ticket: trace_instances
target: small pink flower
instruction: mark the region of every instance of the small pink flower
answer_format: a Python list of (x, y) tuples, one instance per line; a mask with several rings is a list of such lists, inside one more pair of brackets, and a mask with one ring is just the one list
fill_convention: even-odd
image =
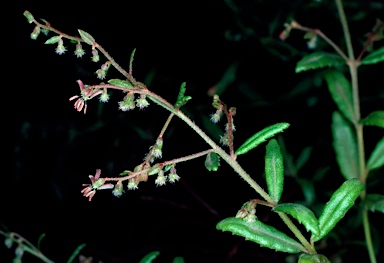
[(92, 88), (84, 85), (82, 81), (81, 80), (77, 80), (80, 89), (81, 97), (78, 95), (73, 96), (68, 100), (71, 101), (77, 99), (74, 105), (74, 108), (79, 112), (83, 110), (84, 107), (84, 114), (86, 114), (87, 106), (86, 101), (91, 99), (98, 95), (103, 94), (103, 90)]
[(89, 175), (90, 181), (91, 179), (91, 184), (83, 184), (83, 186), (87, 186), (81, 191), (82, 195), (89, 198), (89, 201), (91, 201), (96, 192), (96, 190), (110, 189), (114, 188), (114, 185), (112, 184), (105, 184), (106, 179), (102, 178), (100, 178), (101, 170), (97, 168), (95, 176)]

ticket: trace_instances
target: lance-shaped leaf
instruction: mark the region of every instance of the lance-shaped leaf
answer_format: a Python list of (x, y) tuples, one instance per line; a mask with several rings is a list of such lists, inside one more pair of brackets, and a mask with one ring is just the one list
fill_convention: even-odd
[(295, 71), (297, 73), (304, 71), (326, 67), (333, 67), (345, 64), (345, 62), (343, 58), (338, 55), (333, 53), (320, 52), (316, 52), (305, 56), (298, 62), (296, 66)]
[(377, 50), (374, 51), (364, 58), (362, 59), (361, 63), (366, 65), (371, 64), (379, 63), (384, 61), (384, 46), (383, 46)]
[(384, 135), (383, 138), (378, 142), (370, 156), (367, 163), (367, 168), (370, 170), (376, 169), (382, 167), (384, 164)]
[(364, 204), (365, 208), (373, 212), (378, 211), (382, 213), (384, 213), (384, 195), (378, 194), (367, 194), (364, 200)]
[(140, 261), (140, 263), (150, 263), (161, 253), (158, 251), (153, 251), (149, 253), (143, 257)]
[(173, 263), (185, 263), (184, 258), (182, 257), (175, 257), (172, 262)]
[(184, 96), (186, 89), (186, 84), (184, 81), (181, 85), (177, 99), (177, 100), (174, 106), (175, 109), (179, 108), (186, 104), (188, 100), (189, 100), (193, 97), (188, 96)]
[(209, 171), (217, 171), (219, 166), (220, 166), (220, 161), (219, 157), (216, 153), (212, 152), (211, 152), (207, 154), (205, 162), (205, 166), (208, 170)]
[(333, 147), (335, 151), (336, 155), (336, 159), (340, 168), (341, 173), (346, 179), (357, 178), (359, 177), (359, 170), (358, 155), (356, 138), (353, 130), (349, 122), (346, 121), (340, 113), (336, 111), (333, 114), (332, 118), (333, 122), (332, 125), (333, 143)]
[(60, 39), (60, 37), (58, 36), (54, 36), (52, 37), (47, 40), (46, 40), (44, 44), (53, 44), (57, 43)]
[(281, 153), (280, 148), (276, 140), (272, 138), (269, 142), (266, 147), (265, 166), (266, 180), (269, 194), (277, 204), (280, 200), (283, 189), (284, 183), (284, 173), (283, 158)]
[(353, 108), (353, 103), (352, 96), (351, 87), (350, 83), (341, 72), (334, 70), (328, 70), (324, 76), (326, 81), (330, 92), (332, 97), (339, 109), (347, 119), (353, 123), (355, 123), (355, 116)]
[(326, 204), (319, 218), (319, 235), (312, 234), (311, 241), (315, 242), (321, 239), (329, 233), (335, 226), (344, 216), (348, 210), (352, 207), (355, 201), (359, 196), (361, 192), (365, 189), (365, 185), (358, 179), (354, 178), (346, 181), (341, 186), (341, 187), (334, 192), (330, 200)]
[(267, 127), (253, 135), (253, 136), (244, 142), (236, 151), (236, 155), (239, 155), (244, 154), (253, 149), (263, 142), (272, 137), (276, 134), (281, 132), (285, 129), (289, 127), (290, 124), (286, 123), (278, 123)]
[(259, 244), (264, 247), (266, 247), (280, 251), (290, 253), (295, 253), (304, 252), (305, 248), (299, 243), (282, 232), (270, 226), (265, 224), (258, 220), (252, 222), (248, 222), (240, 218), (232, 218), (227, 218), (218, 223), (215, 227), (219, 230), (232, 232), (233, 234), (244, 237), (247, 240), (249, 240)]
[(108, 82), (109, 84), (120, 87), (127, 88), (129, 89), (133, 87), (131, 83), (127, 81), (118, 79), (110, 79)]
[(366, 117), (359, 122), (365, 125), (377, 126), (383, 128), (384, 128), (384, 111), (375, 111), (371, 113)]
[(300, 204), (290, 203), (283, 203), (285, 204), (280, 204), (272, 209), (276, 212), (282, 212), (290, 215), (294, 218), (300, 223), (302, 223), (305, 227), (307, 231), (311, 231), (313, 235), (318, 235), (319, 233), (318, 221), (316, 217), (312, 211), (306, 207)]
[(80, 252), (86, 245), (87, 244), (82, 244), (78, 246), (73, 252), (69, 258), (66, 263), (72, 263), (75, 259), (76, 258), (77, 258)]
[(78, 29), (78, 31), (81, 37), (84, 42), (90, 45), (94, 45), (95, 41), (95, 39), (88, 33), (82, 30)]

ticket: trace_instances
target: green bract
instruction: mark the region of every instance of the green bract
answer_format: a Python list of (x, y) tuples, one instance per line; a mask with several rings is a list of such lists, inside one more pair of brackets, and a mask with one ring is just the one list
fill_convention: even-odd
[(188, 100), (189, 100), (193, 97), (188, 96), (184, 96), (186, 89), (186, 84), (184, 81), (181, 85), (177, 99), (177, 100), (174, 106), (175, 109), (179, 108), (186, 104)]
[(47, 40), (46, 41), (44, 44), (53, 44), (57, 43), (60, 39), (60, 37), (58, 36), (54, 36), (52, 37)]
[(95, 39), (88, 33), (82, 30), (78, 29), (78, 31), (83, 41), (88, 44), (93, 46), (95, 42)]
[(127, 88), (129, 89), (133, 87), (131, 83), (128, 81), (117, 79), (110, 79), (108, 82), (109, 84), (120, 87)]
[(212, 152), (207, 154), (205, 162), (205, 167), (206, 167), (208, 171), (217, 171), (219, 166), (220, 166), (220, 161), (219, 156), (215, 153)]

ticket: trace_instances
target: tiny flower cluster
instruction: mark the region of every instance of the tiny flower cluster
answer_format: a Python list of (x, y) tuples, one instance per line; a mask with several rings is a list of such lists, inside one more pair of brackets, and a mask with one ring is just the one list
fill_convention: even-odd
[(83, 84), (82, 80), (77, 80), (77, 81), (79, 85), (81, 96), (77, 95), (73, 96), (68, 100), (71, 101), (77, 99), (74, 105), (75, 109), (80, 112), (84, 109), (84, 114), (86, 114), (87, 106), (86, 101), (91, 99), (99, 95), (100, 95), (100, 101), (105, 102), (109, 101), (109, 96), (106, 91), (106, 89), (95, 89)]
[(102, 80), (105, 79), (107, 72), (110, 67), (110, 62), (108, 61), (102, 65), (101, 68), (96, 71), (97, 77), (98, 78)]
[(76, 44), (76, 48), (74, 54), (75, 54), (77, 58), (81, 58), (85, 53), (85, 51), (84, 51), (80, 42), (79, 42)]
[(97, 168), (95, 176), (89, 175), (90, 181), (91, 179), (91, 184), (83, 184), (83, 186), (87, 186), (81, 191), (82, 195), (89, 198), (89, 201), (91, 201), (93, 197), (96, 193), (96, 190), (110, 189), (114, 188), (114, 185), (112, 184), (105, 184), (106, 180), (107, 179), (101, 178), (100, 179), (101, 170)]
[(157, 186), (161, 186), (165, 185), (167, 181), (168, 181), (173, 184), (174, 183), (180, 179), (181, 178), (177, 175), (175, 167), (173, 166), (170, 171), (170, 172), (167, 177), (166, 175), (165, 177), (164, 172), (165, 171), (161, 170), (158, 173), (157, 179), (156, 177), (155, 183)]
[(241, 218), (248, 222), (254, 222), (257, 218), (256, 214), (255, 216), (256, 210), (256, 200), (251, 200), (247, 202), (246, 202), (238, 212), (237, 211), (236, 218)]

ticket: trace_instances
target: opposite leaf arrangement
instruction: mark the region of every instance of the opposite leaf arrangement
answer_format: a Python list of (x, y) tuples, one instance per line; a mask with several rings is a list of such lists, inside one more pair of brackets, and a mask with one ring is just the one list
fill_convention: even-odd
[[(31, 39), (36, 39), (41, 32), (46, 33), (51, 32), (57, 34), (47, 40), (45, 44), (57, 44), (56, 53), (60, 55), (68, 51), (64, 44), (65, 39), (75, 44), (75, 56), (82, 57), (85, 53), (81, 43), (90, 45), (93, 62), (100, 62), (100, 52), (107, 60), (96, 73), (100, 80), (106, 79), (108, 71), (112, 66), (123, 75), (124, 79), (111, 79), (104, 83), (93, 85), (86, 85), (81, 80), (77, 81), (81, 94), (70, 97), (70, 101), (76, 100), (74, 106), (77, 111), (87, 113), (88, 101), (98, 96), (101, 102), (109, 102), (108, 89), (120, 90), (124, 95), (118, 104), (121, 111), (130, 111), (136, 108), (143, 109), (149, 106), (151, 101), (166, 109), (170, 114), (155, 142), (150, 148), (143, 161), (131, 170), (124, 171), (117, 177), (101, 177), (101, 170), (97, 168), (95, 176), (89, 175), (91, 182), (85, 185), (81, 193), (91, 202), (98, 190), (111, 189), (113, 194), (118, 197), (124, 193), (124, 189), (131, 190), (137, 189), (140, 183), (148, 181), (150, 177), (156, 175), (155, 184), (160, 187), (168, 182), (174, 183), (180, 180), (175, 168), (178, 163), (205, 156), (205, 167), (210, 171), (218, 171), (221, 159), (228, 163), (264, 200), (254, 199), (245, 203), (237, 213), (235, 217), (227, 218), (217, 224), (217, 229), (231, 232), (270, 249), (293, 254), (302, 253), (298, 258), (299, 263), (316, 262), (330, 262), (326, 256), (318, 254), (315, 247), (315, 242), (320, 241), (331, 231), (353, 205), (356, 199), (360, 196), (370, 209), (383, 210), (378, 204), (383, 202), (384, 197), (380, 195), (367, 195), (365, 189), (366, 178), (370, 170), (377, 169), (384, 165), (384, 137), (378, 143), (367, 163), (364, 159), (364, 144), (362, 134), (362, 125), (373, 125), (384, 128), (384, 111), (373, 112), (364, 119), (360, 119), (360, 114), (357, 90), (357, 65), (372, 64), (384, 61), (384, 46), (362, 59), (366, 46), (358, 59), (354, 59), (353, 52), (347, 56), (319, 30), (306, 28), (293, 21), (287, 25), (280, 37), (285, 40), (292, 29), (299, 29), (307, 32), (306, 38), (312, 40), (320, 36), (335, 49), (338, 54), (331, 54), (323, 52), (316, 52), (304, 57), (297, 65), (296, 72), (325, 67), (334, 67), (347, 64), (351, 69), (352, 87), (343, 74), (335, 70), (329, 70), (324, 73), (330, 92), (340, 111), (334, 113), (332, 128), (334, 139), (334, 147), (341, 172), (347, 180), (334, 192), (318, 217), (307, 207), (298, 203), (280, 203), (284, 187), (284, 169), (283, 156), (277, 140), (271, 138), (289, 127), (289, 123), (279, 123), (269, 126), (258, 132), (247, 140), (235, 151), (234, 146), (234, 118), (237, 108), (227, 106), (217, 95), (213, 96), (213, 106), (216, 111), (211, 116), (211, 122), (218, 123), (223, 116), (226, 122), (224, 135), (220, 139), (221, 144), (229, 148), (229, 152), (224, 150), (180, 110), (192, 98), (186, 95), (186, 83), (182, 84), (176, 101), (173, 105), (148, 89), (146, 85), (136, 80), (131, 73), (135, 50), (132, 52), (128, 71), (123, 70), (116, 62), (89, 33), (78, 30), (80, 37), (70, 36), (54, 28), (44, 19), (42, 24), (35, 20), (30, 12), (25, 11), (24, 16), (32, 23), (36, 25), (31, 35)], [(162, 159), (163, 136), (174, 115), (178, 117), (193, 129), (211, 148), (201, 152), (175, 159), (156, 163), (155, 159)], [(248, 152), (267, 140), (265, 163), (266, 191), (237, 163), (237, 157)], [(259, 220), (256, 215), (256, 204), (271, 207), (292, 232), (296, 239)], [(362, 210), (368, 225), (366, 239), (371, 262), (376, 262), (370, 238), (367, 208)], [(366, 43), (370, 44), (375, 40), (379, 40), (383, 33), (383, 24), (379, 21)], [(308, 240), (289, 218), (294, 218), (310, 232), (312, 237)], [(14, 242), (25, 244), (14, 235), (0, 232), (7, 237), (9, 248)], [(337, 1), (342, 23), (346, 23), (341, 3)], [(157, 257), (156, 253), (149, 256), (148, 262)], [(15, 255), (21, 259), (22, 252)], [(33, 249), (24, 249), (33, 254)], [(41, 253), (34, 253), (38, 258)]]

